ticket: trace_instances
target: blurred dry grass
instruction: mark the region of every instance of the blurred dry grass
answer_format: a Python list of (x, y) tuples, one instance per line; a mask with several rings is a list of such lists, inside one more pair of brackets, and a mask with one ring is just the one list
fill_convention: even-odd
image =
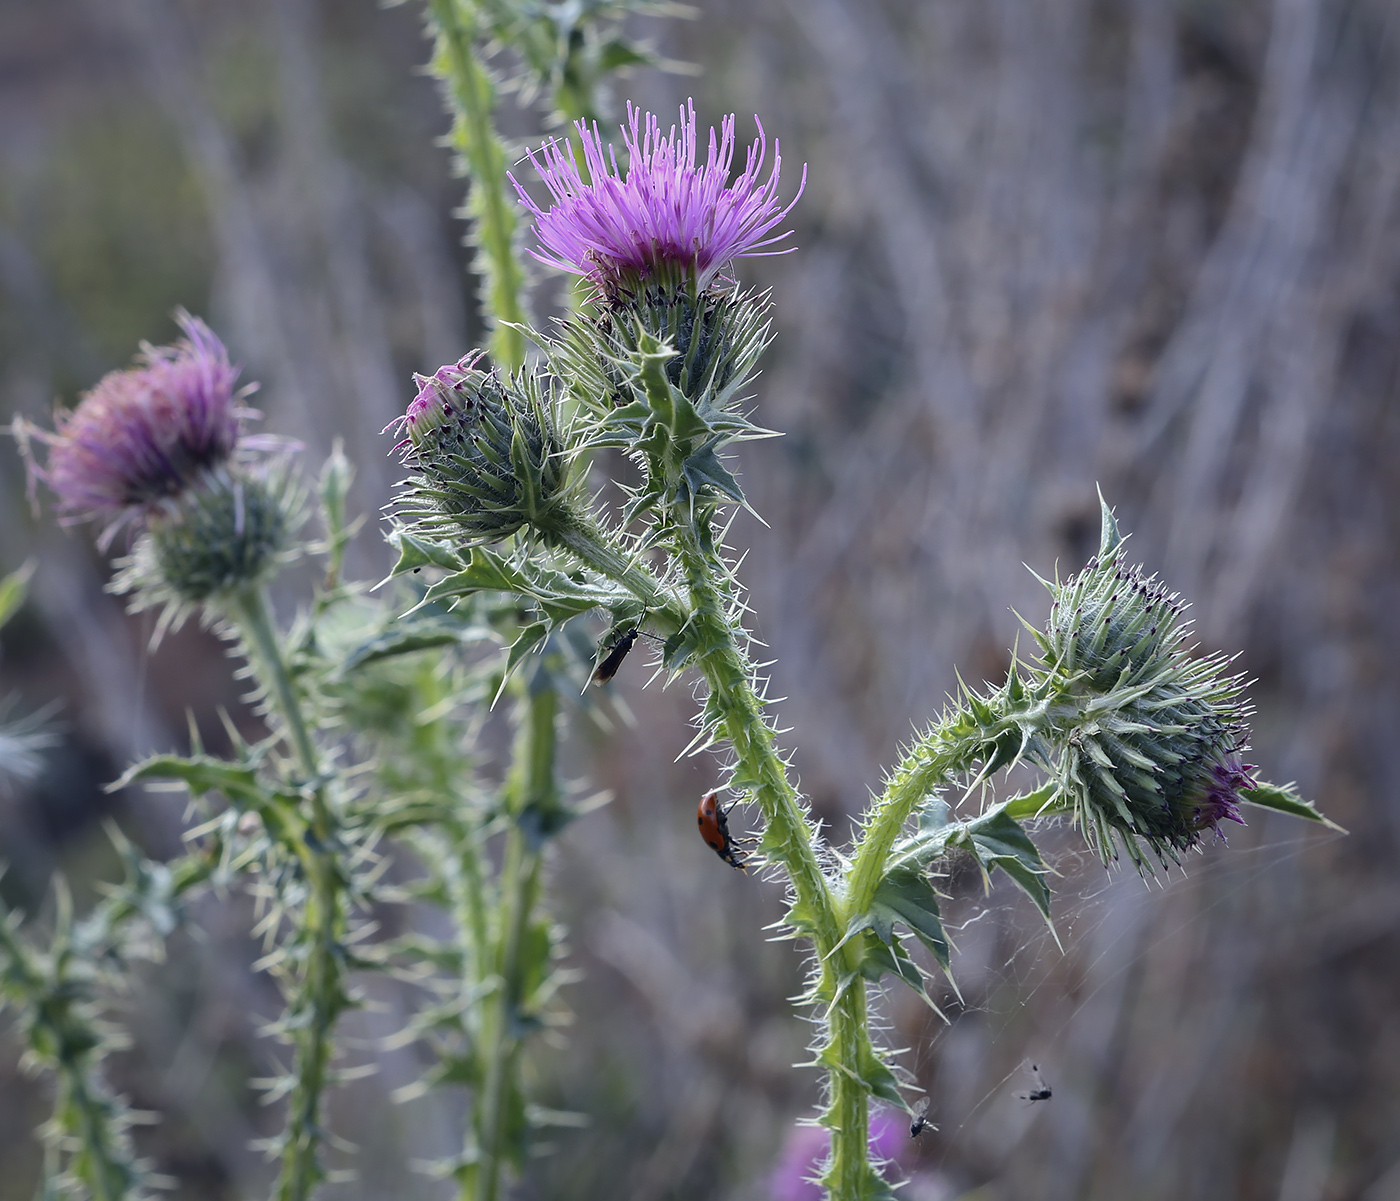
[[(915, 1150), (912, 1197), (1365, 1200), (1400, 1198), (1400, 643), (1393, 618), (1400, 594), (1400, 9), (1386, 0), (1019, 0), (706, 2), (700, 21), (656, 28), (669, 53), (704, 66), (700, 80), (638, 76), (633, 97), (664, 113), (694, 87), (703, 116), (758, 112), (811, 182), (795, 216), (801, 253), (744, 267), (776, 290), (779, 336), (761, 380), (760, 419), (788, 436), (745, 449), (745, 486), (770, 525), (736, 528), (803, 783), (838, 840), (910, 724), (928, 716), (955, 680), (996, 677), (1018, 628), (1010, 606), (1037, 620), (1043, 596), (1026, 569), (1072, 571), (1090, 549), (1099, 482), (1146, 562), (1193, 600), (1204, 645), (1242, 649), (1259, 708), (1255, 757), (1272, 779), (1294, 778), (1353, 834), (1344, 840), (1260, 818), (1159, 890), (1109, 878), (1060, 840), (1062, 957), (1022, 906), (954, 875), (962, 1001), (947, 1028), (905, 997), (890, 997), (888, 1019), (942, 1126)], [(340, 434), (361, 467), (360, 506), (377, 509), (392, 474), (377, 432), (407, 398), (407, 373), (453, 358), (478, 338), (451, 219), (459, 189), (431, 140), (445, 126), (419, 64), (418, 11), (312, 1), (14, 0), (0, 10), (0, 380), (7, 409), (36, 415), (126, 359), (136, 337), (167, 338), (174, 304), (207, 313), (263, 388), (269, 428), (306, 440), (312, 462)], [(574, 766), (619, 799), (569, 830), (555, 867), (557, 910), (569, 928), (576, 1022), (537, 1066), (541, 1099), (594, 1118), (533, 1168), (522, 1197), (758, 1198), (792, 1120), (813, 1101), (814, 1076), (789, 1070), (807, 1038), (785, 1002), (801, 978), (791, 946), (762, 941), (781, 901), (775, 887), (730, 873), (694, 839), (690, 814), (710, 766), (672, 759), (687, 743), (687, 689), (639, 694), (643, 670), (629, 662), (619, 686), (640, 719), (611, 742), (578, 746)], [(52, 865), (100, 873), (97, 785), (135, 752), (172, 741), (190, 704), (207, 730), (238, 694), (209, 640), (192, 631), (148, 658), (139, 629), (100, 591), (105, 570), (78, 539), (28, 521), (17, 460), (0, 457), (0, 566), (40, 556), (34, 603), (5, 637), (5, 690), (66, 698), (70, 746), (34, 794), (0, 799), (5, 899), (32, 905)], [(249, 1018), (271, 1006), (235, 910), (210, 907), (208, 940), (182, 947), (133, 1002), (141, 1051), (123, 1066), (125, 1086), (172, 1119), (149, 1144), (191, 1197), (255, 1195), (262, 1170), (245, 1143), (266, 1122), (246, 1084), (267, 1065)], [(453, 1115), (423, 1103), (395, 1111), (385, 1099), (413, 1070), (402, 1058), (339, 1103), (339, 1126), (364, 1145), (362, 1182), (328, 1190), (340, 1197), (444, 1196), (403, 1165), (446, 1148)], [(15, 1075), (13, 1039), (0, 1041), (0, 1199), (29, 1194), (36, 1090)], [(120, 810), (151, 848), (170, 847), (175, 814), (133, 797)], [(1017, 1102), (1024, 1056), (1040, 1063), (1056, 1094), (1047, 1104)], [(393, 1028), (395, 996), (355, 1022), (364, 1040)], [(366, 535), (359, 570), (381, 561)]]

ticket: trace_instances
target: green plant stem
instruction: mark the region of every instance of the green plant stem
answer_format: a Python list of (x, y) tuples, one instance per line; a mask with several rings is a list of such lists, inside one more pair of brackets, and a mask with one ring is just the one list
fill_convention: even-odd
[(869, 1123), (869, 1097), (867, 1088), (842, 1069), (862, 1064), (870, 1052), (866, 987), (863, 981), (858, 981), (845, 990), (828, 1014), (828, 1049), (822, 1058), (835, 1061), (828, 1067), (830, 1091), (826, 1120), (831, 1128), (832, 1148), (829, 1173), (824, 1181), (829, 1197), (855, 1201), (868, 1195), (868, 1186), (873, 1173), (868, 1163)]
[(842, 903), (843, 914), (847, 917), (868, 912), (880, 883), (886, 873), (891, 851), (917, 806), (964, 764), (953, 750), (922, 745), (906, 759), (892, 777), (885, 791), (873, 807), (857, 846), (855, 855), (848, 872)]
[[(429, 722), (419, 722), (414, 733), (414, 754), (430, 768), (431, 786), (446, 808), (455, 815), (448, 829), (452, 847), (445, 852), (452, 858), (451, 899), (457, 922), (469, 942), (469, 961), (466, 966), (468, 989), (488, 953), (489, 941), (482, 859), (482, 831), (470, 808), (461, 808), (460, 797), (465, 764), (454, 748), (454, 727), (443, 715)], [(436, 663), (421, 666), (414, 677), (419, 712), (437, 711), (450, 693), (438, 676)]]
[(282, 733), (293, 749), (309, 790), (310, 814), (302, 835), (291, 848), (301, 862), (308, 887), (297, 936), (307, 944), (305, 965), (290, 1002), (295, 1052), (293, 1079), (282, 1146), (282, 1161), (275, 1195), (278, 1201), (305, 1201), (320, 1180), (321, 1102), (334, 1052), (333, 1028), (346, 1003), (343, 948), (346, 923), (346, 899), (342, 867), (337, 858), (337, 826), (320, 773), (320, 763), (271, 618), (263, 588), (251, 585), (237, 593), (228, 611), (244, 638), (252, 668), (282, 722)]
[(513, 768), (507, 791), (509, 825), (507, 830), (500, 881), (500, 932), (494, 963), (496, 982), (483, 1007), (480, 1047), (483, 1056), (482, 1089), (477, 1106), (478, 1169), (464, 1179), (461, 1201), (499, 1201), (503, 1183), (503, 1166), (510, 1154), (512, 1091), (518, 1091), (517, 1073), (523, 1041), (527, 980), (524, 946), (541, 893), (542, 847), (539, 837), (525, 826), (529, 814), (553, 807), (556, 801), (557, 692), (551, 685), (525, 686)]
[(89, 1189), (92, 1201), (121, 1201), (140, 1194), (134, 1167), (129, 1158), (116, 1153), (114, 1136), (108, 1116), (104, 1110), (111, 1104), (91, 1077), (91, 1072), (60, 1057), (58, 1110), (71, 1113), (70, 1124), (77, 1135), (82, 1148), (76, 1153), (74, 1173)]
[(640, 601), (647, 611), (650, 623), (667, 636), (681, 629), (688, 619), (685, 608), (677, 596), (656, 577), (641, 560), (611, 542), (591, 515), (575, 510), (563, 512), (557, 524), (544, 533), (550, 542), (567, 550), (587, 566), (622, 585)]
[(0, 916), (0, 999), (18, 999), (24, 1008), (26, 1040), (39, 1060), (52, 1068), (58, 1080), (54, 1114), (46, 1136), (46, 1177), (51, 1181), (65, 1158), (69, 1157), (69, 1173), (82, 1183), (93, 1201), (126, 1201), (146, 1194), (142, 1184), (142, 1173), (132, 1156), (122, 1119), (126, 1108), (109, 1093), (102, 1081), (97, 1067), (107, 1042), (82, 1009), (85, 988), (72, 982), (67, 965), (73, 962), (69, 949), (56, 948), (45, 965), (22, 943), (8, 920)]
[(514, 194), (506, 175), (508, 155), (493, 125), (495, 89), (490, 76), (473, 51), (478, 24), (471, 6), (459, 0), (429, 0), (429, 8), (438, 37), (439, 57), (455, 119), (451, 136), (472, 182), (468, 208), (476, 222), (477, 268), (485, 281), (483, 300), (488, 319), (493, 322), (491, 349), (496, 364), (509, 371), (519, 370), (525, 359), (525, 339), (516, 327), (526, 321), (523, 301), (524, 271), (515, 247), (516, 216)]
[(751, 787), (765, 817), (764, 853), (785, 867), (797, 898), (787, 920), (812, 938), (820, 964), (815, 999), (828, 1001), (828, 1040), (818, 1059), (828, 1071), (829, 1103), (825, 1119), (832, 1132), (832, 1175), (826, 1182), (832, 1197), (853, 1201), (869, 1196), (874, 1177), (868, 1163), (868, 1087), (860, 1076), (875, 1056), (869, 1042), (865, 984), (858, 979), (840, 988), (840, 977), (857, 969), (854, 944), (843, 945), (844, 917), (817, 859), (813, 841), (813, 824), (791, 783), (752, 685), (750, 666), (738, 647), (734, 628), (725, 611), (724, 598), (714, 580), (725, 578), (726, 569), (691, 530), (681, 529), (676, 545), (691, 600), (701, 668), (711, 691), (708, 706), (734, 747), (741, 778)]
[(855, 948), (842, 946), (844, 915), (822, 871), (813, 843), (813, 824), (792, 785), (751, 681), (750, 665), (738, 645), (718, 580), (727, 579), (727, 569), (695, 529), (679, 525), (674, 546), (690, 603), (688, 614), (647, 569), (607, 542), (596, 525), (581, 517), (551, 535), (587, 565), (624, 585), (653, 613), (687, 629), (710, 692), (707, 717), (732, 744), (739, 764), (735, 777), (751, 790), (765, 817), (764, 854), (787, 870), (796, 898), (787, 918), (792, 926), (812, 938), (820, 965), (814, 1000), (830, 1003), (828, 1041), (819, 1058), (829, 1072), (830, 1098), (827, 1120), (832, 1129), (833, 1165), (838, 1174), (832, 1195), (850, 1201), (872, 1195), (876, 1179), (868, 1163), (868, 1087), (859, 1075), (876, 1057), (869, 1041), (865, 985), (857, 980), (840, 990), (840, 975), (856, 970)]
[(249, 584), (232, 597), (228, 607), (230, 616), (244, 640), (250, 662), (258, 682), (267, 691), (273, 707), (283, 724), (283, 734), (295, 753), (302, 771), (308, 780), (314, 780), (319, 774), (319, 760), (282, 652), (263, 587)]
[(711, 693), (707, 705), (732, 744), (739, 763), (739, 775), (752, 790), (765, 819), (764, 851), (784, 866), (792, 881), (803, 922), (814, 938), (823, 958), (839, 943), (841, 933), (830, 890), (813, 846), (813, 823), (791, 783), (751, 681), (750, 665), (740, 650), (719, 589), (713, 580), (724, 577), (724, 565), (713, 561), (690, 530), (679, 534), (676, 545), (691, 603), (690, 623), (697, 643), (699, 663)]

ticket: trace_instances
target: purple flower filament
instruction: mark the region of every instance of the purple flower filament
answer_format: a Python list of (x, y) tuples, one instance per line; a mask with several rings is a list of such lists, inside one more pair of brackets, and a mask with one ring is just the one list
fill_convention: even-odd
[(1251, 773), (1255, 770), (1254, 765), (1241, 763), (1237, 755), (1231, 754), (1222, 762), (1215, 763), (1211, 769), (1210, 780), (1202, 796), (1197, 798), (1194, 825), (1196, 830), (1212, 829), (1219, 838), (1224, 838), (1219, 823), (1228, 820), (1242, 825), (1246, 824), (1239, 810), (1240, 791), (1258, 787)]
[(686, 281), (698, 292), (708, 287), (732, 259), (786, 253), (793, 248), (769, 249), (792, 232), (774, 233), (805, 189), (806, 169), (796, 197), (784, 208), (777, 196), (782, 154), (775, 140), (771, 172), (761, 179), (767, 151), (762, 125), (748, 150), (743, 172), (727, 183), (737, 146), (734, 115), (724, 117), (719, 134), (711, 127), (705, 163), (697, 166), (699, 145), (693, 101), (680, 112), (681, 122), (664, 135), (658, 119), (628, 104), (628, 123), (621, 128), (629, 162), (624, 176), (613, 147), (605, 145), (596, 125), (576, 124), (584, 161), (581, 170), (572, 145), (553, 140), (529, 156), (551, 194), (553, 205), (545, 211), (533, 202), (512, 174), (511, 179), (524, 205), (533, 213), (542, 250), (532, 252), (539, 261), (590, 279), (603, 295), (613, 299), (655, 276)]
[(88, 519), (111, 520), (113, 530), (137, 511), (185, 491), (201, 472), (231, 459), (238, 445), (242, 421), (251, 412), (240, 405), (242, 393), (234, 391), (239, 371), (231, 364), (223, 344), (203, 322), (181, 311), (176, 317), (186, 337), (172, 347), (144, 347), (139, 366), (106, 374), (71, 414), (58, 416), (55, 433), (33, 432), (50, 446), (46, 467), (32, 471), (50, 485), (57, 497), (60, 520), (68, 524)]

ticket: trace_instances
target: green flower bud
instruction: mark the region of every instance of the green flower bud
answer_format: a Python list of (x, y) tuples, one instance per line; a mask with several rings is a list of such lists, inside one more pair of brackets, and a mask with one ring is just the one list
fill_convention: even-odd
[(237, 591), (264, 581), (284, 559), (301, 514), (302, 497), (282, 464), (270, 461), (257, 471), (218, 469), (206, 472), (184, 492), (149, 513), (146, 530), (114, 579), (113, 589), (119, 593), (136, 593), (138, 610), (162, 603), (170, 609), (165, 623), (178, 622), (194, 605), (217, 604)]
[(397, 501), (397, 512), (431, 536), (453, 531), (466, 534), (470, 543), (497, 541), (527, 527), (546, 533), (557, 526), (571, 493), (569, 456), (553, 414), (533, 375), (507, 381), (477, 366), (483, 356), (479, 352), (438, 370), (432, 377), (414, 376), (420, 390), (403, 417), (386, 427), (404, 435), (393, 449), (403, 451), (403, 463), (414, 471)]
[(1047, 585), (1054, 599), (1047, 631), (1036, 634), (1044, 654), (1041, 669), (1029, 690), (1041, 699), (1031, 749), (1056, 776), (1088, 841), (1106, 864), (1124, 848), (1141, 870), (1146, 864), (1140, 849), (1144, 843), (1161, 861), (1176, 860), (1223, 820), (1240, 822), (1239, 792), (1256, 785), (1239, 756), (1248, 743), (1242, 676), (1227, 674), (1229, 659), (1220, 655), (1195, 657), (1186, 642), (1189, 627), (1181, 600), (1160, 582), (1127, 563), (1122, 539), (1106, 505), (1101, 550), (1071, 581)]

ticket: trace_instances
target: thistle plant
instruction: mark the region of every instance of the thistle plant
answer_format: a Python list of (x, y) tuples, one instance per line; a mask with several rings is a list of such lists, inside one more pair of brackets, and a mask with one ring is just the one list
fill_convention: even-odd
[[(495, 449), (464, 455), (413, 438), (408, 462), (420, 469), (400, 500), (400, 573), (430, 563), (446, 571), (426, 594), (436, 602), (513, 587), (540, 615), (517, 645), (514, 661), (570, 617), (600, 605), (611, 612), (615, 631), (641, 627), (664, 640), (663, 665), (672, 676), (694, 668), (706, 684), (696, 744), (725, 748), (726, 792), (755, 804), (763, 816), (757, 856), (787, 883), (787, 929), (813, 948), (806, 1002), (820, 1019), (814, 1062), (827, 1074), (821, 1122), (832, 1136), (820, 1179), (830, 1198), (853, 1201), (892, 1195), (869, 1154), (870, 1099), (904, 1106), (896, 1068), (872, 1038), (867, 987), (892, 974), (928, 997), (928, 979), (907, 945), (915, 938), (947, 973), (951, 959), (930, 868), (953, 851), (969, 852), (985, 875), (999, 868), (1050, 918), (1049, 870), (1024, 822), (1067, 814), (1107, 865), (1123, 853), (1144, 873), (1174, 861), (1250, 803), (1322, 820), (1290, 790), (1258, 782), (1240, 757), (1248, 744), (1241, 681), (1220, 657), (1192, 658), (1179, 601), (1127, 561), (1123, 539), (1105, 503), (1100, 553), (1068, 583), (1049, 583), (1053, 610), (1035, 663), (1016, 662), (999, 689), (963, 692), (906, 752), (845, 850), (829, 847), (789, 774), (745, 626), (747, 606), (724, 535), (727, 507), (747, 502), (724, 453), (736, 442), (767, 434), (744, 413), (742, 395), (768, 337), (769, 297), (739, 292), (728, 272), (739, 257), (782, 251), (779, 150), (765, 179), (766, 142), (760, 128), (738, 176), (729, 178), (736, 147), (733, 118), (711, 133), (704, 163), (693, 107), (665, 134), (657, 118), (631, 110), (623, 132), (626, 168), (588, 123), (574, 128), (583, 154), (556, 140), (531, 157), (553, 202), (544, 208), (513, 180), (535, 220), (540, 260), (588, 280), (592, 303), (535, 338), (545, 361), (509, 385), (577, 416), (555, 422), (562, 445), (542, 457), (518, 424), (496, 423)], [(601, 447), (621, 448), (643, 472), (619, 521), (608, 525), (564, 485), (574, 464)], [(1047, 784), (967, 816), (955, 814), (944, 795), (988, 795), (993, 776), (1023, 763), (1041, 770)], [(525, 536), (498, 550), (489, 545), (494, 521)], [(448, 514), (449, 497), (471, 497), (471, 515)], [(509, 485), (497, 477), (507, 462), (517, 474)]]
[[(95, 523), (101, 545), (130, 540), (112, 587), (134, 608), (158, 611), (156, 634), (196, 613), (231, 644), (267, 733), (219, 759), (200, 745), (136, 763), (121, 780), (185, 788), (194, 802), (185, 855), (157, 865), (119, 839), (127, 879), (87, 916), (75, 918), (60, 887), (52, 923), (0, 919), (0, 999), (18, 1011), (34, 1058), (56, 1081), (45, 1188), (110, 1199), (142, 1197), (156, 1183), (129, 1138), (136, 1116), (104, 1081), (103, 1058), (121, 1039), (103, 1012), (104, 996), (137, 957), (153, 957), (207, 885), (244, 888), (259, 901), (263, 962), (282, 988), (283, 1012), (270, 1031), (291, 1053), (267, 1087), (284, 1120), (272, 1141), (278, 1201), (304, 1201), (327, 1179), (325, 1095), (346, 1072), (336, 1031), (364, 972), (392, 973), (422, 1000), (400, 1040), (423, 1043), (432, 1059), (418, 1089), (464, 1085), (471, 1099), (459, 1150), (443, 1165), (465, 1201), (497, 1201), (523, 1164), (537, 1127), (565, 1119), (530, 1103), (521, 1064), (532, 1034), (558, 1017), (557, 926), (547, 906), (547, 846), (579, 815), (558, 775), (560, 729), (589, 715), (586, 682), (608, 676), (641, 633), (658, 639), (668, 681), (690, 672), (703, 682), (694, 749), (723, 757), (707, 840), (729, 862), (783, 882), (786, 933), (810, 953), (803, 1005), (815, 1019), (814, 1065), (825, 1074), (819, 1133), (784, 1180), (818, 1156), (820, 1186), (837, 1201), (891, 1197), (881, 1166), (900, 1130), (870, 1105), (906, 1106), (899, 1066), (872, 1033), (870, 988), (892, 975), (935, 1004), (916, 942), (944, 975), (953, 968), (934, 878), (954, 853), (1008, 877), (1050, 921), (1050, 871), (1034, 839), (1048, 818), (1071, 822), (1107, 867), (1126, 857), (1143, 876), (1179, 863), (1255, 806), (1325, 821), (1290, 789), (1261, 782), (1248, 754), (1244, 682), (1224, 657), (1194, 654), (1181, 601), (1135, 564), (1106, 502), (1098, 554), (1068, 581), (1045, 581), (1052, 603), (1033, 659), (1017, 658), (999, 686), (961, 690), (887, 773), (848, 847), (829, 846), (791, 775), (748, 629), (748, 601), (727, 532), (735, 507), (749, 505), (732, 457), (739, 442), (773, 435), (754, 420), (749, 390), (771, 333), (772, 296), (739, 287), (740, 259), (791, 252), (785, 222), (802, 192), (760, 126), (742, 156), (733, 115), (705, 136), (689, 103), (672, 126), (629, 105), (619, 150), (606, 144), (595, 117), (609, 72), (647, 57), (609, 24), (641, 6), (596, 2), (538, 11), (509, 3), (429, 0), (436, 57), (465, 174), (490, 344), (415, 380), (416, 395), (385, 432), (407, 473), (389, 510), (398, 565), (378, 589), (343, 579), (351, 467), (337, 450), (312, 486), (302, 481), (293, 447), (248, 434), (250, 389), (209, 327), (181, 311), (182, 340), (106, 377), (50, 431), (16, 422), (33, 481), (52, 491), (61, 523)], [(573, 127), (524, 156), (541, 180), (510, 173), (493, 106), (500, 85), (541, 97)], [(535, 261), (581, 282), (565, 315), (546, 329), (529, 328), (520, 229), (533, 218)], [(287, 562), (315, 554), (326, 570), (295, 621), (278, 622), (267, 591)], [(596, 508), (585, 482), (601, 451), (620, 451), (637, 469), (617, 515)], [(508, 768), (493, 781), (475, 748), (477, 730), (500, 702), (514, 731)], [(757, 848), (745, 859), (728, 848), (724, 813), (736, 802), (759, 810)], [(379, 905), (408, 905), (405, 935), (380, 938), (365, 915)], [(998, 800), (1002, 774), (1020, 766), (1040, 773), (1040, 787)], [(429, 938), (410, 919), (425, 904), (449, 915), (450, 935)], [(490, 67), (491, 46), (514, 48), (514, 74), (502, 80)], [(606, 615), (609, 633), (594, 643), (577, 619)], [(304, 538), (314, 491), (321, 536)], [(398, 884), (385, 884), (392, 861), (411, 866)], [(0, 584), (0, 617), (17, 604)]]

